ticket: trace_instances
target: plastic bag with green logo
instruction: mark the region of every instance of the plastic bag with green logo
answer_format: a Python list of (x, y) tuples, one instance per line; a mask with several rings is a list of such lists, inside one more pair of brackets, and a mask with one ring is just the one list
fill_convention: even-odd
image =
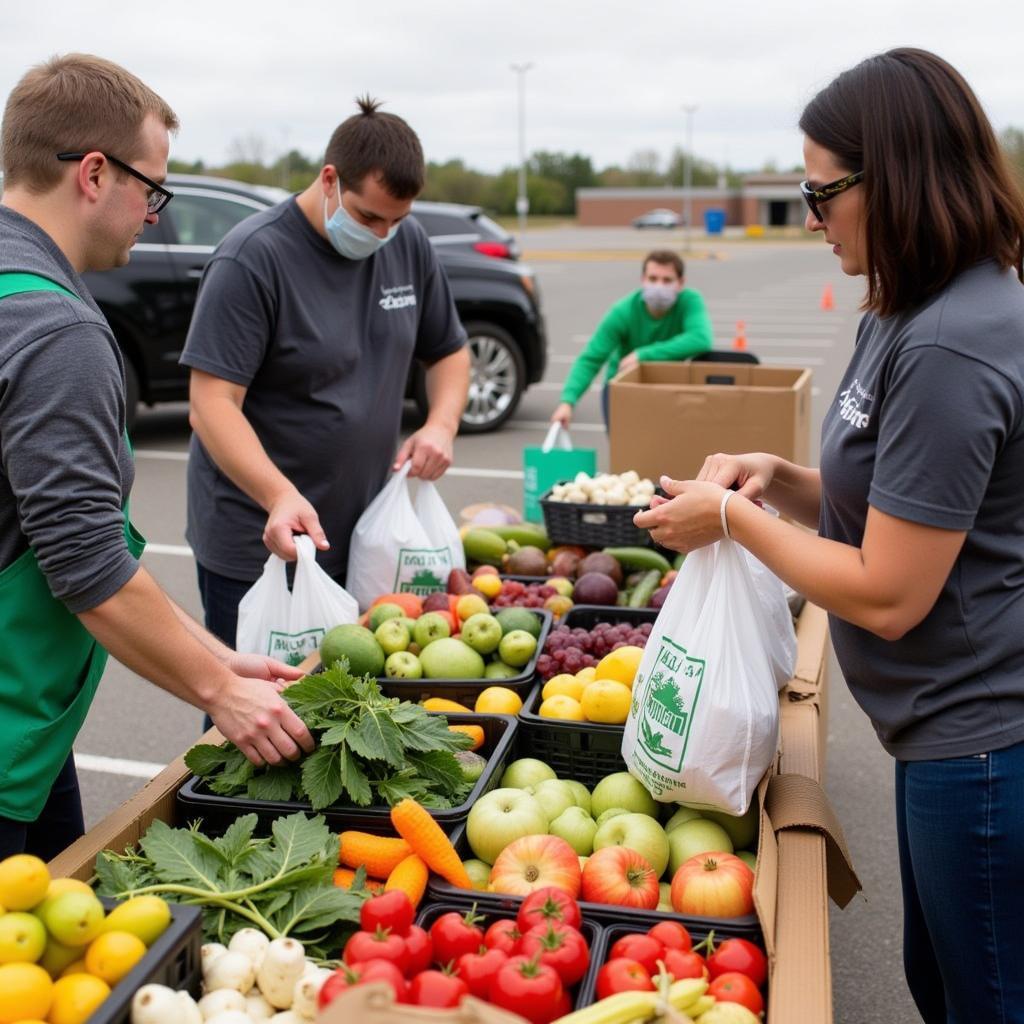
[(634, 682), (632, 704), (625, 726), (622, 753), (628, 769), (660, 802), (679, 801), (740, 816), (748, 809), (759, 780), (776, 756), (779, 722), (773, 630), (777, 628), (767, 613), (746, 554), (735, 542), (725, 540), (695, 551), (687, 557), (655, 622)]

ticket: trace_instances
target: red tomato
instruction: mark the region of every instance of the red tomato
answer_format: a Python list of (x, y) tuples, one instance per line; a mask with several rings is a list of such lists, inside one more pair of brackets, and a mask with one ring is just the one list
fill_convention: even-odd
[(576, 929), (580, 928), (582, 917), (578, 904), (565, 890), (550, 886), (535, 891), (524, 899), (517, 916), (517, 924), (520, 932), (524, 935), (534, 926), (552, 921), (566, 924)]
[(377, 981), (383, 981), (390, 985), (398, 1002), (406, 1002), (408, 997), (408, 986), (399, 969), (391, 961), (379, 960), (371, 960), (351, 966), (344, 966), (334, 971), (321, 988), (318, 997), (318, 1006), (322, 1009), (345, 991), (359, 984)]
[(666, 950), (673, 949), (688, 951), (692, 949), (692, 939), (687, 929), (681, 923), (673, 921), (662, 921), (651, 927), (647, 934), (654, 938), (664, 946)]
[(483, 1000), (487, 1000), (491, 983), (498, 971), (509, 959), (508, 954), (496, 947), (476, 953), (468, 953), (459, 958), (457, 965), (457, 974), (468, 986), (471, 994)]
[(756, 986), (762, 987), (767, 978), (767, 961), (764, 952), (752, 942), (741, 938), (731, 938), (723, 941), (708, 958), (707, 963), (711, 978), (713, 979), (727, 972), (739, 972), (749, 976)]
[(357, 983), (360, 977), (362, 964), (354, 969), (344, 966), (332, 972), (322, 986), (318, 995), (318, 1007), (322, 1009), (339, 996)]
[(641, 964), (624, 958), (610, 961), (601, 967), (596, 979), (596, 993), (599, 1000), (616, 993), (628, 991), (653, 991), (655, 987), (650, 976)]
[(525, 956), (518, 955), (511, 958), (502, 966), (493, 979), (488, 996), (490, 1003), (518, 1014), (533, 1024), (548, 1024), (561, 1015), (563, 985), (557, 972), (547, 964), (529, 961)]
[(410, 984), (409, 1001), (415, 1005), (439, 1008), (450, 1008), (458, 1006), (464, 996), (469, 994), (469, 989), (465, 981), (458, 977), (436, 970), (427, 970), (417, 975)]
[(573, 1011), (573, 1002), (569, 992), (563, 988), (562, 996), (556, 1005), (556, 1014), (554, 1019), (557, 1020)]
[(514, 919), (500, 919), (489, 926), (485, 933), (484, 944), (489, 948), (497, 948), (502, 950), (510, 957), (518, 951), (518, 944), (522, 936)]
[(623, 936), (614, 942), (609, 953), (609, 960), (624, 959), (632, 960), (641, 964), (648, 974), (653, 975), (658, 972), (657, 961), (663, 958), (665, 948), (658, 940), (647, 934), (634, 933)]
[(408, 965), (408, 953), (405, 941), (401, 936), (391, 934), (385, 929), (379, 929), (375, 932), (359, 931), (351, 936), (346, 944), (343, 958), (346, 964), (362, 963), (374, 959), (383, 959), (394, 963), (404, 975)]
[(666, 970), (677, 980), (707, 977), (708, 973), (704, 958), (699, 954), (691, 950), (686, 951), (673, 949), (665, 951), (662, 961), (665, 965)]
[(417, 925), (412, 925), (404, 937), (408, 954), (407, 973), (410, 978), (429, 968), (433, 960), (433, 944), (431, 938), (425, 930)]
[(463, 914), (454, 911), (444, 914), (435, 921), (430, 929), (430, 937), (433, 943), (433, 953), (434, 961), (443, 966), (458, 960), (464, 954), (477, 952), (484, 943), (484, 932), (476, 925), (484, 919), (471, 910)]
[(360, 910), (360, 924), (363, 931), (375, 932), (379, 929), (389, 929), (391, 933), (400, 936), (405, 936), (414, 919), (414, 909), (407, 894), (399, 890), (392, 890), (366, 900)]
[(563, 924), (548, 923), (534, 926), (524, 935), (520, 944), (520, 954), (530, 959), (539, 958), (540, 963), (546, 963), (556, 970), (564, 986), (569, 987), (576, 984), (585, 974), (590, 962), (589, 949), (583, 936), (576, 929)]
[(764, 1008), (764, 1003), (760, 992), (754, 982), (746, 975), (739, 972), (727, 972), (720, 975), (712, 981), (708, 989), (708, 994), (714, 997), (717, 1001), (739, 1003), (756, 1015), (760, 1015)]

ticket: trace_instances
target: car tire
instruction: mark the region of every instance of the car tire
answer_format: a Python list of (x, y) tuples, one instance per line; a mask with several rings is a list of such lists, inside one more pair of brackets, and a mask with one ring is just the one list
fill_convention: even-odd
[(471, 357), (471, 374), (469, 395), (459, 431), (465, 434), (478, 434), (495, 430), (507, 421), (515, 412), (526, 386), (526, 368), (524, 356), (517, 342), (507, 330), (492, 323), (477, 321), (465, 324)]
[(126, 431), (130, 433), (135, 425), (138, 410), (140, 394), (140, 387), (138, 374), (129, 358), (122, 351), (125, 379), (125, 407)]

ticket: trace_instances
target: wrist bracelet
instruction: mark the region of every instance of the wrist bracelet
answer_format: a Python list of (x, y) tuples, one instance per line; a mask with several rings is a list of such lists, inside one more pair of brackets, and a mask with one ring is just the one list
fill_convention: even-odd
[(723, 534), (726, 539), (731, 539), (731, 535), (728, 524), (726, 509), (728, 503), (730, 499), (736, 492), (731, 490), (726, 490), (723, 495), (720, 506), (720, 515)]

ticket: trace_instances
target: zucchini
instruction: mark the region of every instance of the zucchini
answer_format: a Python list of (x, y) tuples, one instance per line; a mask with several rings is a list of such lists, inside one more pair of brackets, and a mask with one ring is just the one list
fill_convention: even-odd
[(487, 528), (473, 528), (466, 533), (462, 540), (467, 561), (493, 565), (497, 567), (501, 566), (503, 556), (508, 552), (508, 546), (505, 540)]
[(628, 606), (632, 608), (644, 608), (648, 606), (655, 591), (659, 585), (662, 574), (659, 569), (652, 569), (646, 573), (643, 579), (634, 589), (630, 597)]
[(544, 528), (531, 524), (521, 523), (520, 524), (492, 525), (485, 528), (508, 542), (515, 541), (520, 547), (529, 546), (536, 547), (543, 551), (550, 550), (551, 542)]
[(658, 570), (663, 574), (671, 569), (669, 562), (659, 553), (651, 548), (641, 547), (615, 547), (603, 549), (605, 553), (615, 558), (626, 571), (645, 570)]

